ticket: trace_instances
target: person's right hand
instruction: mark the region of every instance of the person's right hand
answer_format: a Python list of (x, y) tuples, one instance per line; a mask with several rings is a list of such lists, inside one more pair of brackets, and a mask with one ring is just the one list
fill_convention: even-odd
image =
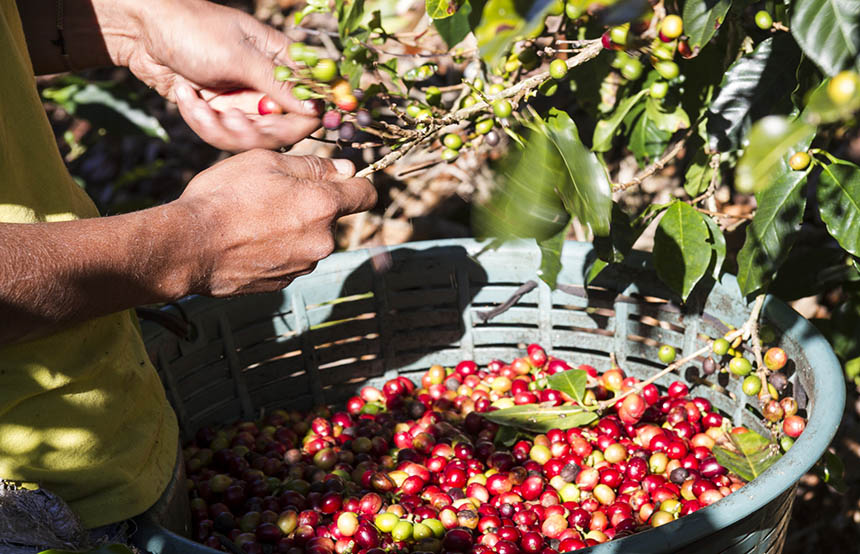
[(197, 175), (174, 205), (182, 211), (188, 243), (194, 251), (189, 253), (191, 270), (191, 292), (213, 296), (225, 296), (278, 290), (286, 286), (296, 277), (310, 272), (318, 261), (332, 253), (335, 247), (334, 233), (336, 220), (341, 216), (370, 209), (376, 203), (376, 191), (367, 179), (354, 177), (354, 166), (347, 159), (328, 160), (313, 156), (290, 156), (263, 150), (253, 150), (229, 158)]

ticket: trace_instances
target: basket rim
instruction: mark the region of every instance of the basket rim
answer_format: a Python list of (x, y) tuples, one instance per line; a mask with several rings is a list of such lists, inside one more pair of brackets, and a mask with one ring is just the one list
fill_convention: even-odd
[[(841, 366), (829, 344), (813, 325), (781, 300), (767, 295), (761, 314), (783, 333), (801, 344), (807, 359), (814, 363), (812, 389), (807, 391), (812, 401), (805, 430), (792, 447), (774, 464), (758, 477), (740, 489), (717, 502), (666, 525), (588, 548), (582, 552), (599, 552), (664, 551), (700, 540), (721, 529), (728, 527), (757, 512), (793, 486), (815, 463), (827, 449), (840, 423), (845, 401), (845, 391)], [(377, 248), (335, 253), (321, 261), (314, 272), (296, 279), (294, 284), (313, 280), (314, 275), (338, 271), (353, 262), (366, 262), (379, 252)], [(487, 250), (491, 242), (467, 238), (409, 242), (390, 247), (390, 250), (413, 249), (417, 252), (437, 247), (462, 247), (480, 263), (479, 254)], [(562, 250), (562, 260), (577, 257), (583, 259), (594, 250), (591, 243), (565, 241)], [(735, 276), (723, 273), (718, 285), (744, 306), (745, 312), (749, 313), (750, 305), (743, 299)], [(538, 249), (534, 241), (507, 241), (497, 250), (533, 256)], [(622, 264), (632, 268), (653, 270), (649, 252), (632, 251)], [(182, 304), (219, 301), (211, 298), (189, 297), (182, 300)], [(188, 541), (164, 528), (162, 533), (174, 540)], [(144, 336), (154, 338), (153, 328)], [(144, 535), (157, 534), (151, 527)]]

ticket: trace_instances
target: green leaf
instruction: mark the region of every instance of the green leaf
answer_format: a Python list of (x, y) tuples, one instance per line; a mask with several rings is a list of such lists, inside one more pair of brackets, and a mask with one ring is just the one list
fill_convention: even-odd
[(676, 200), (669, 207), (661, 220), (656, 232), (654, 246), (654, 259), (658, 276), (685, 301), (694, 287), (707, 271), (711, 260), (711, 250), (708, 246), (710, 232), (700, 213), (686, 203)]
[(478, 235), (503, 238), (534, 238), (540, 241), (549, 240), (565, 229), (570, 217), (555, 189), (559, 184), (568, 180), (567, 171), (556, 148), (545, 134), (533, 129), (526, 137), (527, 147), (513, 152), (503, 160), (497, 172), (498, 181), (488, 202), (482, 205), (477, 205), (473, 213), (474, 227)]
[(646, 114), (654, 123), (659, 130), (670, 133), (673, 133), (681, 129), (687, 129), (690, 125), (690, 119), (686, 112), (679, 104), (674, 107), (671, 112), (663, 111), (658, 101), (649, 97), (646, 103)]
[(832, 76), (852, 64), (856, 64), (860, 47), (860, 4), (855, 0), (796, 0), (792, 7), (790, 25), (792, 35), (803, 50), (826, 74)]
[(632, 225), (630, 219), (617, 202), (613, 202), (609, 237), (603, 237), (595, 236), (593, 243), (598, 256), (589, 268), (586, 274), (586, 282), (590, 283), (606, 267), (611, 263), (621, 263), (632, 249), (634, 244), (644, 230), (646, 226), (642, 225)]
[(339, 4), (337, 17), (338, 21), (338, 31), (342, 40), (358, 28), (364, 14), (364, 0), (353, 0), (348, 3), (345, 1)]
[(494, 438), (494, 442), (497, 444), (509, 447), (515, 443), (520, 435), (520, 431), (513, 427), (501, 425), (498, 430)]
[(578, 406), (545, 406), (537, 404), (527, 404), (480, 414), (485, 418), (497, 424), (539, 433), (544, 433), (554, 428), (563, 430), (589, 424), (597, 419), (597, 414)]
[(687, 0), (684, 4), (682, 15), (684, 32), (688, 37), (688, 43), (691, 48), (700, 48), (709, 42), (716, 32), (719, 26), (723, 22), (728, 11), (731, 6), (731, 0)]
[(791, 120), (785, 117), (773, 115), (765, 117), (754, 124), (749, 134), (749, 145), (745, 150), (736, 167), (735, 185), (740, 192), (747, 193), (763, 190), (772, 185), (774, 178), (781, 174), (781, 168), (792, 154), (799, 151), (805, 151), (815, 134), (816, 128), (801, 120)]
[(738, 254), (738, 283), (743, 294), (749, 296), (768, 285), (787, 257), (798, 235), (806, 202), (805, 186), (809, 171), (794, 171), (785, 163), (778, 166), (775, 182), (765, 189), (756, 193), (757, 210), (750, 225), (747, 227), (745, 243)]
[(612, 202), (611, 197), (611, 185), (605, 167), (593, 152), (586, 147), (580, 139), (576, 125), (566, 112), (552, 108), (542, 128), (559, 152), (568, 172), (569, 179), (565, 181), (556, 181), (557, 190), (568, 212), (590, 227), (595, 235), (604, 236), (609, 234)]
[(852, 163), (841, 161), (823, 167), (817, 192), (820, 214), (829, 232), (846, 251), (855, 256), (860, 256), (860, 168)]
[(713, 453), (718, 462), (729, 470), (747, 481), (751, 481), (782, 457), (777, 443), (766, 439), (754, 431), (748, 431), (740, 434), (729, 434), (731, 444), (726, 447), (716, 445), (713, 449)]
[(448, 18), (434, 20), (434, 25), (438, 33), (443, 39), (449, 48), (458, 44), (467, 37), (477, 22), (474, 20), (479, 13), (473, 12), (471, 4), (469, 0), (465, 0), (455, 14)]
[(860, 377), (860, 357), (856, 357), (846, 362), (844, 367), (846, 376), (849, 380), (854, 380)]
[(567, 394), (575, 400), (580, 405), (584, 404), (587, 380), (588, 376), (584, 370), (576, 369), (571, 369), (553, 374), (547, 378), (547, 384), (549, 388), (563, 392)]
[(489, 0), (484, 7), (479, 25), (475, 29), (475, 34), (479, 45), (481, 58), (490, 66), (495, 66), (502, 56), (509, 52), (515, 41), (520, 38), (534, 36), (542, 30), (547, 13), (552, 7), (555, 0)]
[(726, 254), (727, 249), (725, 237), (722, 231), (711, 217), (703, 215), (703, 219), (709, 228), (711, 246), (713, 253), (713, 260), (714, 264), (712, 274), (713, 278), (718, 281)]
[(695, 154), (685, 174), (684, 187), (687, 194), (691, 197), (696, 197), (706, 191), (710, 185), (715, 169), (710, 166), (710, 157), (705, 151), (704, 146), (695, 152)]
[(708, 110), (707, 128), (711, 150), (725, 152), (738, 149), (752, 122), (774, 112), (781, 102), (787, 99), (795, 84), (795, 69), (799, 63), (800, 53), (793, 41), (785, 34), (762, 41), (751, 54), (744, 56), (732, 64), (724, 76), (719, 89)]
[(548, 284), (550, 288), (555, 289), (558, 275), (562, 267), (561, 260), (561, 254), (563, 247), (570, 225), (568, 224), (554, 236), (537, 242), (541, 253), (541, 262), (538, 274), (542, 280)]
[(634, 106), (648, 93), (648, 89), (643, 89), (636, 94), (625, 98), (619, 102), (615, 110), (609, 118), (598, 121), (594, 128), (592, 150), (596, 152), (604, 152), (610, 150), (612, 144), (612, 140), (623, 120)]
[(460, 2), (457, 0), (425, 0), (425, 6), (427, 15), (436, 20), (446, 19), (454, 15), (458, 11)]
[(671, 133), (660, 130), (656, 125), (654, 121), (649, 118), (643, 106), (640, 115), (634, 119), (630, 140), (629, 147), (634, 154), (641, 167), (645, 165), (652, 160), (660, 156), (665, 150), (671, 137)]

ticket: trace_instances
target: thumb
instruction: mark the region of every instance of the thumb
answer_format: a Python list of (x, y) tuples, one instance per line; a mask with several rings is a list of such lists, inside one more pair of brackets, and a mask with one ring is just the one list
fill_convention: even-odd
[(282, 157), (284, 168), (286, 173), (296, 178), (314, 181), (338, 181), (350, 178), (355, 174), (355, 168), (352, 162), (346, 159), (326, 159), (311, 155), (296, 156), (286, 155)]

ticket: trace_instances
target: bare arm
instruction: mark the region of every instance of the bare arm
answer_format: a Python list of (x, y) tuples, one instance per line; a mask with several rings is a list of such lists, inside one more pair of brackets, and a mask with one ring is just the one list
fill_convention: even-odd
[(138, 305), (175, 299), (191, 293), (219, 296), (278, 290), (297, 276), (311, 271), (317, 261), (334, 251), (334, 222), (342, 215), (368, 209), (377, 201), (375, 191), (367, 180), (354, 178), (352, 164), (341, 159), (334, 162), (310, 156), (287, 156), (257, 149), (225, 160), (194, 178), (179, 199), (167, 205), (130, 214), (77, 221), (30, 224), (0, 224), (0, 345), (48, 334), (71, 324)]

